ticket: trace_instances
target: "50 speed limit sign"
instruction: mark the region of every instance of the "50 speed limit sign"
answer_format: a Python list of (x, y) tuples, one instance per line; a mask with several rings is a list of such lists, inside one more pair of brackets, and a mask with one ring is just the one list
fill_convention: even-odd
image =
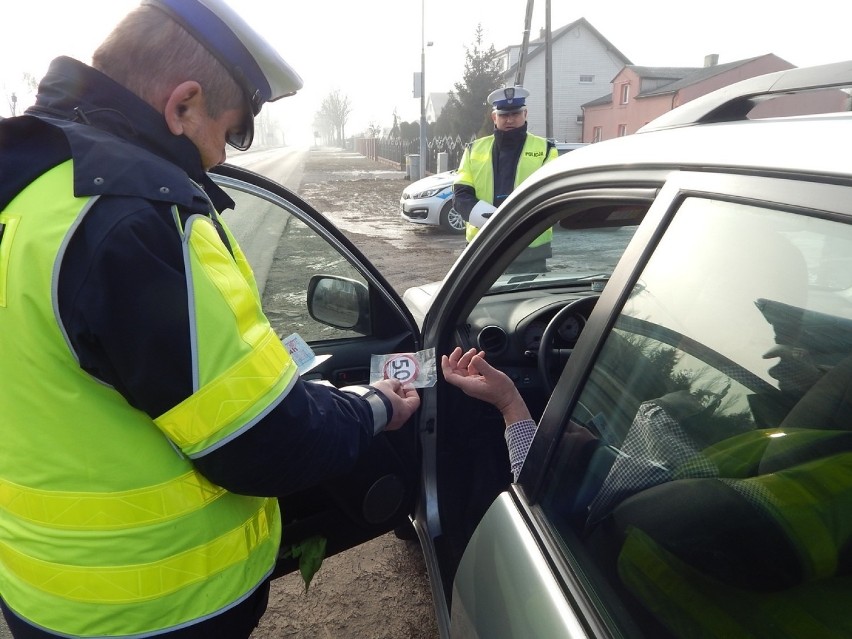
[(382, 355), (373, 355), (371, 361), (371, 367), (370, 384), (383, 379), (391, 379), (399, 381), (403, 386), (420, 387), (429, 387), (434, 385), (437, 380), (435, 352), (434, 347), (414, 353), (398, 353)]
[(416, 358), (413, 354), (399, 354), (392, 357), (385, 362), (384, 369), (384, 378), (389, 379), (394, 379), (404, 384), (412, 383), (417, 380), (420, 370), (420, 365)]

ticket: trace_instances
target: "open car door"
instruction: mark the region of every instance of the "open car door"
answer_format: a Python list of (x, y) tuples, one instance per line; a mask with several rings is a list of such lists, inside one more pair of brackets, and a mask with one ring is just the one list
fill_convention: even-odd
[[(267, 317), (282, 341), (297, 332), (315, 354), (314, 367), (302, 374), (303, 379), (340, 386), (369, 383), (372, 355), (418, 351), (419, 337), (414, 320), (390, 285), (338, 229), (294, 193), (263, 176), (229, 164), (215, 168), (212, 177), (236, 202), (235, 209), (224, 212), (223, 217), (252, 266)], [(304, 491), (279, 497), (283, 519), (281, 575), (298, 568), (298, 559), (286, 558), (291, 548), (317, 536), (326, 542), (326, 556), (336, 554), (408, 523), (417, 494), (419, 475), (416, 417), (398, 431), (377, 434), (369, 451), (351, 472)]]

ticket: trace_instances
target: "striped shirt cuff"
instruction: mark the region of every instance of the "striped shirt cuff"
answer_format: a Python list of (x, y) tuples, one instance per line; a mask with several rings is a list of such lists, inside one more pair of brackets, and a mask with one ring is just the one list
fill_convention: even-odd
[(532, 420), (522, 420), (509, 425), (505, 431), (505, 437), (509, 453), (510, 463), (514, 481), (518, 479), (520, 472), (537, 429), (536, 423)]

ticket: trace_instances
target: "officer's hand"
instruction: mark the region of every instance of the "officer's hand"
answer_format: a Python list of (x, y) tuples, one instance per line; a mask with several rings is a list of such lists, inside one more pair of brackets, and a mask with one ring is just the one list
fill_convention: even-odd
[(409, 387), (404, 387), (398, 380), (390, 379), (383, 379), (371, 384), (372, 387), (381, 393), (390, 400), (393, 410), (393, 414), (390, 422), (386, 425), (384, 430), (396, 430), (403, 426), (419, 407), (420, 403), (420, 398), (415, 388)]

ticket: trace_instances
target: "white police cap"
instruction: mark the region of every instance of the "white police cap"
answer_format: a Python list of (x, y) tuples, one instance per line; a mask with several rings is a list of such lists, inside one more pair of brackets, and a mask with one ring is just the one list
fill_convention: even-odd
[(519, 85), (509, 87), (502, 87), (491, 92), (488, 97), (488, 102), (492, 104), (493, 109), (495, 113), (508, 113), (516, 111), (526, 106), (525, 100), (530, 94), (528, 90)]
[(303, 85), (302, 79), (271, 45), (254, 30), (223, 0), (142, 0), (142, 3), (160, 8), (185, 29), (227, 68), (232, 76), (246, 93), (253, 115), (257, 115), (264, 103), (273, 101), (295, 94)]

